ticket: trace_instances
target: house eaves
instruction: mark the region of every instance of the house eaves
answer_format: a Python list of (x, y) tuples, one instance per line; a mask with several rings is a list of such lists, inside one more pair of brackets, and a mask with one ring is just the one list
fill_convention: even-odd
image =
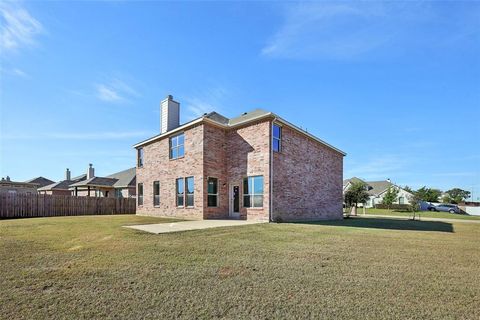
[(226, 129), (232, 129), (244, 126), (251, 123), (259, 121), (264, 119), (271, 118), (280, 123), (289, 127), (307, 137), (345, 156), (347, 155), (345, 152), (333, 146), (313, 135), (293, 124), (287, 121), (273, 113), (261, 110), (255, 110), (258, 114), (258, 116), (251, 117), (247, 117), (242, 121), (241, 116), (233, 119), (235, 121), (229, 121), (229, 124), (224, 124), (209, 118), (205, 115), (197, 119), (191, 121), (170, 131), (153, 137), (133, 145), (134, 148), (138, 148), (147, 144), (152, 143), (166, 137), (182, 131), (195, 125), (203, 123), (208, 123), (215, 126)]

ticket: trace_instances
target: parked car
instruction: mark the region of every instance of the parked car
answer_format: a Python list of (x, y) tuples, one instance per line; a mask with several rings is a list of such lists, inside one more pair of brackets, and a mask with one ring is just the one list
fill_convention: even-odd
[(442, 204), (438, 205), (432, 205), (428, 207), (428, 210), (433, 211), (442, 212), (457, 213), (457, 214), (461, 213), (461, 212), (458, 206), (450, 204)]

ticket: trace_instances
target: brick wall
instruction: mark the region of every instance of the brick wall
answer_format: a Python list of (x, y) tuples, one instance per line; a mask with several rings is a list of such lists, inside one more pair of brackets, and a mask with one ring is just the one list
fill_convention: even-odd
[[(212, 126), (207, 123), (204, 127), (204, 162), (203, 166), (204, 172), (204, 183), (203, 187), (205, 191), (203, 202), (204, 206), (204, 219), (215, 218), (228, 218), (229, 214), (229, 199), (228, 186), (227, 163), (227, 158), (226, 154), (227, 150), (226, 133), (224, 129)], [(217, 178), (218, 180), (218, 190), (219, 194), (218, 199), (218, 207), (207, 207), (207, 198), (208, 192), (207, 181), (208, 177)]]
[[(153, 143), (143, 146), (144, 152), (144, 166), (141, 168), (137, 168), (136, 175), (137, 183), (143, 183), (144, 193), (144, 204), (141, 206), (137, 206), (137, 213), (142, 215), (169, 216), (197, 219), (203, 219), (203, 145), (204, 129), (203, 125), (199, 125), (185, 131), (185, 157), (174, 160), (169, 160), (169, 136)], [(188, 177), (193, 175), (194, 179), (195, 194), (194, 199), (194, 208), (177, 208), (176, 203), (176, 179), (182, 177)], [(160, 205), (154, 208), (153, 201), (153, 181), (159, 181), (160, 185)]]
[(273, 216), (289, 221), (297, 220), (342, 219), (342, 213), (343, 155), (288, 127), (282, 126), (282, 148), (280, 153), (274, 153), (273, 166)]
[[(270, 129), (270, 120), (257, 123), (251, 124), (249, 126), (233, 130), (227, 131), (227, 163), (228, 181), (229, 185), (236, 185), (240, 186), (240, 215), (241, 219), (259, 219), (264, 220), (269, 218), (269, 184), (270, 176), (269, 172)], [(243, 179), (248, 176), (255, 176), (257, 175), (263, 175), (264, 179), (264, 197), (263, 208), (243, 208)]]

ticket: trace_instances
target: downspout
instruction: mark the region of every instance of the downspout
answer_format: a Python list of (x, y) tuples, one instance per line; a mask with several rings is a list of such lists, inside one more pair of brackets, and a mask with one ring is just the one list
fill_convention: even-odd
[(270, 172), (269, 176), (270, 180), (269, 188), (270, 193), (269, 202), (270, 202), (269, 209), (269, 222), (273, 222), (273, 213), (272, 209), (273, 201), (273, 147), (272, 143), (273, 137), (273, 126), (278, 117), (274, 117), (271, 123), (270, 132), (270, 143), (269, 141), (270, 149)]

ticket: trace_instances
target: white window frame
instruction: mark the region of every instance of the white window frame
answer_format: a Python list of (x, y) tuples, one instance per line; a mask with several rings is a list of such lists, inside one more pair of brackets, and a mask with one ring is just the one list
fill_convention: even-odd
[[(175, 206), (178, 208), (184, 208), (185, 206), (186, 199), (185, 198), (185, 180), (182, 176), (182, 178), (179, 178), (175, 179), (175, 190), (176, 188), (175, 195)], [(178, 192), (180, 191), (178, 187), (178, 181), (182, 181), (183, 183), (183, 188), (182, 193)], [(182, 202), (182, 204), (180, 206), (178, 200), (181, 195), (183, 199)]]
[[(263, 202), (264, 198), (265, 186), (264, 176), (262, 175), (258, 175), (254, 176), (249, 176), (244, 178), (242, 186), (243, 190), (243, 198), (242, 196), (243, 203), (243, 207), (246, 208), (254, 208), (259, 209), (263, 208)], [(255, 178), (258, 178), (261, 177), (263, 186), (262, 187), (263, 192), (260, 194), (252, 193), (255, 189)], [(248, 181), (249, 179), (253, 179), (252, 184), (252, 190), (248, 190), (249, 192), (250, 193), (245, 193), (245, 179), (247, 182), (247, 187), (248, 185)], [(255, 206), (254, 196), (261, 196), (262, 198), (262, 205), (260, 206)], [(249, 197), (250, 206), (246, 206), (245, 203), (245, 197)]]
[[(207, 180), (207, 207), (212, 207), (212, 208), (220, 206), (219, 205), (219, 179), (215, 177), (208, 177)], [(214, 179), (216, 180), (217, 188), (217, 193), (209, 193), (208, 191), (208, 187), (210, 179)], [(209, 203), (208, 198), (211, 196), (215, 196), (216, 198), (216, 202), (214, 206), (209, 205)]]
[(143, 148), (139, 148), (138, 150), (137, 148), (137, 167), (142, 168), (144, 164), (144, 150)]
[[(153, 184), (153, 206), (155, 207), (159, 207), (160, 205), (160, 182), (158, 181), (154, 181)], [(155, 194), (155, 187), (156, 183), (158, 186), (158, 194)], [(156, 202), (158, 198), (158, 203), (156, 203)]]
[[(169, 159), (173, 160), (183, 158), (185, 154), (185, 137), (184, 133), (179, 133), (181, 134), (178, 134), (169, 138)], [(181, 136), (183, 136), (183, 144), (178, 144), (178, 138)], [(173, 155), (173, 150), (176, 150), (177, 154), (177, 155), (175, 158)], [(180, 157), (179, 153), (179, 150), (182, 149), (183, 149), (183, 153)], [(173, 141), (176, 141), (177, 144), (173, 145)]]
[[(137, 202), (138, 206), (143, 206), (144, 204), (144, 184), (142, 183), (138, 183), (137, 188), (138, 192), (137, 197)], [(140, 185), (141, 187), (141, 193), (140, 190)]]
[[(194, 176), (188, 176), (190, 177), (185, 177), (185, 183), (184, 181), (185, 191), (185, 207), (188, 208), (194, 208), (195, 206), (195, 181)], [(189, 193), (188, 190), (188, 184), (187, 180), (190, 179), (192, 179), (193, 183), (193, 189), (192, 193)], [(192, 205), (187, 204), (189, 203), (188, 199), (191, 195), (192, 199)]]
[[(272, 150), (275, 152), (281, 152), (282, 148), (282, 126), (276, 123), (273, 123), (272, 126)], [(280, 133), (279, 137), (275, 137), (274, 134), (274, 127), (278, 127), (279, 129), (279, 133)], [(274, 141), (278, 141), (278, 150), (275, 150), (274, 147)]]

